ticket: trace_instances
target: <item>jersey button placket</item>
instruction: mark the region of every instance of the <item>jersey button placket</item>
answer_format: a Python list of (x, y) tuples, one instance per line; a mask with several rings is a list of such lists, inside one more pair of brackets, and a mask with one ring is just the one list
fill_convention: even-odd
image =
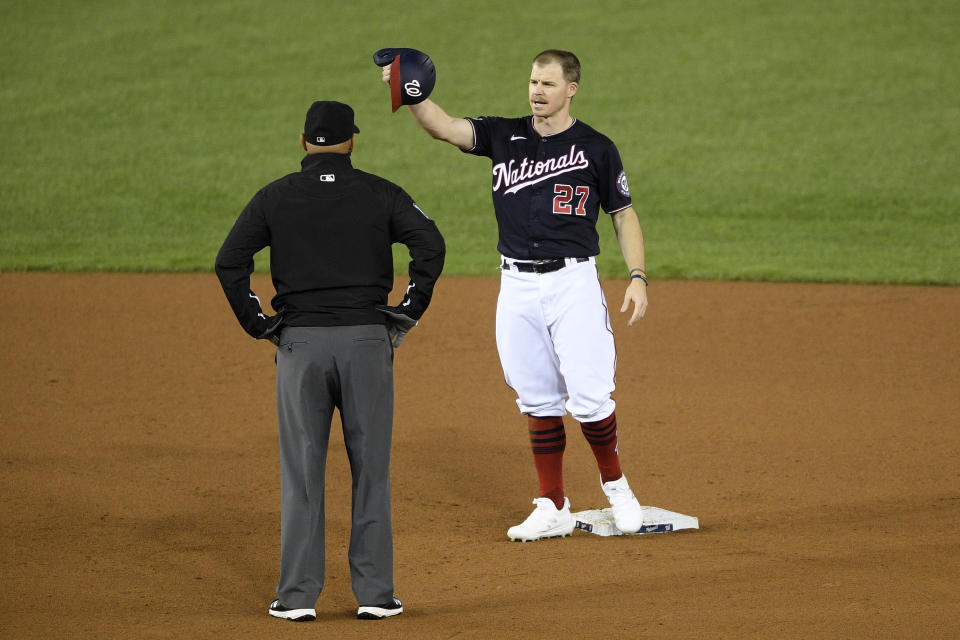
[[(538, 251), (541, 245), (539, 238), (546, 221), (539, 218), (546, 212), (549, 212), (547, 205), (551, 196), (546, 191), (546, 186), (542, 183), (533, 186), (534, 192), (531, 201), (531, 205), (529, 213), (532, 228), (535, 234), (531, 240), (531, 251), (534, 255), (538, 255)], [(543, 162), (546, 158), (546, 139), (540, 138), (538, 145), (535, 162)]]

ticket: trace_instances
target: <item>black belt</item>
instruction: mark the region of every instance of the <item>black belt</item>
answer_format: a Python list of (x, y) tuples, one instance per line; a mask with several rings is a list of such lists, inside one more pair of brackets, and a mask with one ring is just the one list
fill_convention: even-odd
[[(565, 258), (537, 260), (528, 262), (508, 262), (504, 260), (501, 269), (514, 269), (520, 272), (543, 274), (557, 271), (567, 266)], [(577, 263), (587, 262), (590, 258), (575, 258)]]

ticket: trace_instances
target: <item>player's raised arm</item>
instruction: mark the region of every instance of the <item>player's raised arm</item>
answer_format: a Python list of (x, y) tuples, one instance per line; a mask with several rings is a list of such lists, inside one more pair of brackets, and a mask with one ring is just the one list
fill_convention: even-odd
[(435, 138), (446, 141), (464, 150), (470, 150), (474, 145), (474, 135), (473, 128), (465, 118), (455, 118), (446, 114), (442, 108), (431, 100), (428, 99), (418, 104), (409, 106), (410, 112), (425, 131)]
[(464, 150), (472, 149), (474, 143), (474, 133), (471, 125), (465, 118), (455, 118), (448, 115), (439, 105), (428, 99), (435, 82), (435, 70), (432, 60), (425, 54), (417, 50), (406, 48), (386, 48), (374, 53), (374, 63), (383, 67), (382, 80), (391, 90), (393, 112), (403, 105), (407, 105), (417, 122), (434, 138), (446, 141)]

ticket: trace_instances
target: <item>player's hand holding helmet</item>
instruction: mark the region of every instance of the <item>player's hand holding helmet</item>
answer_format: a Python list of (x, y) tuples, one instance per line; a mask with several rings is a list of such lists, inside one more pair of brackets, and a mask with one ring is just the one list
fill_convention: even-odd
[(384, 48), (373, 54), (373, 60), (378, 66), (385, 67), (384, 74), (385, 80), (388, 73), (391, 90), (392, 108), (394, 112), (402, 105), (412, 105), (417, 104), (428, 98), (434, 88), (436, 75), (434, 64), (428, 55), (418, 50), (410, 48)]

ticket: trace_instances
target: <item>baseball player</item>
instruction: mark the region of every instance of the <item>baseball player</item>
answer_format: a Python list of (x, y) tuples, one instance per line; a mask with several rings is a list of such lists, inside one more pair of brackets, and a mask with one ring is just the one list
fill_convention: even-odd
[[(216, 271), (227, 298), (242, 327), (254, 338), (268, 339), (278, 345), (276, 382), (281, 470), (281, 566), (276, 598), (267, 609), (270, 616), (293, 621), (315, 620), (315, 604), (325, 582), (324, 495), (326, 459), (332, 415), (338, 409), (352, 474), (352, 527), (348, 556), (359, 619), (385, 618), (402, 613), (402, 603), (394, 596), (390, 477), (393, 406), (393, 351), (425, 311), (444, 263), (444, 241), (436, 226), (399, 186), (351, 166), (356, 128), (353, 109), (337, 101), (316, 101), (308, 109), (301, 144), (305, 153), (301, 170), (268, 184), (255, 195), (236, 221), (216, 257)], [(269, 244), (271, 273), (276, 293), (271, 303), (278, 315), (267, 317), (249, 283), (256, 253)], [(411, 256), (410, 282), (403, 300), (397, 307), (385, 306), (394, 281), (392, 243), (405, 243)]]
[(618, 426), (613, 398), (616, 353), (608, 311), (595, 263), (600, 244), (596, 226), (601, 208), (610, 216), (630, 277), (620, 312), (631, 310), (628, 326), (645, 316), (647, 300), (643, 236), (618, 150), (611, 140), (570, 114), (571, 102), (579, 89), (580, 62), (572, 52), (547, 49), (534, 58), (527, 92), (532, 115), (518, 118), (485, 117), (454, 118), (423, 94), (425, 86), (432, 90), (435, 70), (424, 53), (407, 49), (384, 49), (373, 56), (383, 68), (382, 78), (392, 89), (395, 111), (400, 100), (429, 134), (471, 154), (489, 157), (492, 162), (492, 195), (499, 233), (501, 285), (496, 314), (496, 342), (506, 382), (516, 393), (519, 410), (527, 416), (530, 441), (539, 482), (539, 496), (528, 519), (508, 530), (510, 540), (527, 541), (571, 535), (575, 525), (562, 480), (562, 460), (566, 439), (563, 417), (568, 411), (577, 421), (596, 458), (603, 490), (612, 507), (616, 526), (626, 534), (640, 530), (643, 520), (642, 510), (621, 470), (618, 447)]

